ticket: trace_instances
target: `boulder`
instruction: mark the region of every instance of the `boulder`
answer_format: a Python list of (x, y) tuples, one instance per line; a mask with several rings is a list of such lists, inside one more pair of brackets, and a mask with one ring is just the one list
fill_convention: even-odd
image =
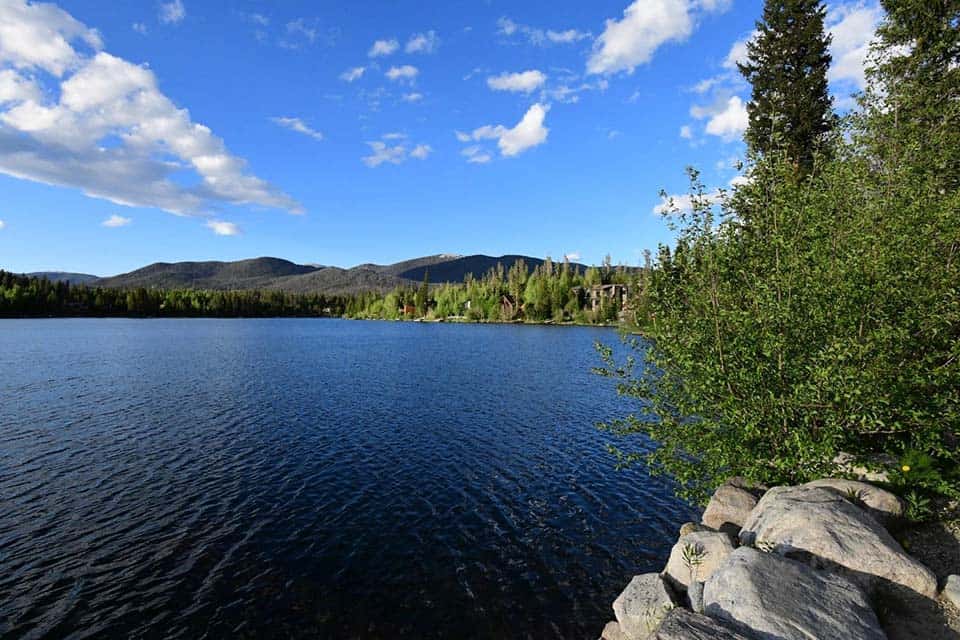
[(614, 621), (610, 621), (604, 628), (600, 640), (630, 640), (626, 634), (624, 634), (618, 622)]
[(809, 640), (814, 639), (885, 640), (885, 635), (864, 591), (858, 585), (838, 575), (817, 571), (804, 564), (770, 553), (765, 553), (742, 546), (731, 554), (721, 567), (707, 580), (704, 590), (705, 611), (710, 617), (726, 621), (739, 630), (759, 640)]
[(701, 531), (705, 531), (710, 530), (709, 527), (696, 523), (692, 522), (687, 522), (680, 526), (679, 534), (681, 537), (690, 533)]
[(729, 484), (724, 484), (718, 488), (711, 498), (706, 509), (703, 514), (702, 519), (703, 524), (714, 529), (720, 529), (731, 525), (737, 529), (741, 528), (749, 515), (757, 503), (757, 498), (747, 489)]
[(901, 499), (890, 492), (867, 483), (844, 479), (829, 478), (812, 481), (802, 486), (825, 488), (836, 492), (853, 503), (863, 507), (879, 521), (886, 526), (894, 523), (903, 517), (905, 508)]
[(960, 609), (960, 576), (956, 575), (950, 575), (947, 579), (941, 596), (948, 602), (958, 609)]
[[(851, 454), (844, 452), (840, 452), (833, 460), (838, 472), (845, 475), (855, 475), (860, 481), (875, 482), (889, 482), (889, 473), (886, 471), (871, 471), (865, 466), (856, 464), (856, 457)], [(891, 456), (882, 455), (873, 457), (872, 462), (878, 466), (890, 468), (896, 465), (896, 459)]]
[(692, 582), (706, 580), (734, 549), (732, 541), (726, 533), (711, 531), (699, 531), (682, 536), (673, 547), (664, 573), (671, 585), (686, 590)]
[(621, 630), (629, 640), (646, 640), (651, 637), (665, 617), (675, 606), (669, 588), (659, 574), (652, 573), (635, 576), (613, 604), (614, 613)]
[(682, 608), (676, 608), (668, 614), (653, 637), (653, 640), (752, 640), (730, 627), (723, 621), (697, 614)]
[(741, 541), (746, 545), (772, 549), (782, 555), (811, 556), (845, 568), (860, 576), (879, 578), (892, 584), (903, 586), (929, 598), (936, 598), (937, 577), (926, 567), (908, 555), (876, 519), (832, 490), (819, 487), (774, 487), (762, 498), (741, 531)]

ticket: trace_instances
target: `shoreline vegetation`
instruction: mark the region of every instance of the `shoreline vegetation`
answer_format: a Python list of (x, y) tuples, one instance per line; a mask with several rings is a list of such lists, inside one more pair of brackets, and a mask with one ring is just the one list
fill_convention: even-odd
[(59, 317), (178, 317), (256, 318), (261, 317), (310, 317), (448, 323), (619, 327), (635, 331), (643, 314), (638, 302), (650, 268), (613, 267), (608, 258), (601, 267), (579, 268), (567, 262), (555, 264), (549, 258), (531, 270), (521, 259), (507, 271), (500, 263), (479, 279), (468, 274), (462, 283), (430, 284), (428, 270), (420, 287), (398, 287), (388, 292), (363, 292), (351, 295), (293, 294), (277, 290), (223, 290), (98, 287), (0, 271), (0, 318)]

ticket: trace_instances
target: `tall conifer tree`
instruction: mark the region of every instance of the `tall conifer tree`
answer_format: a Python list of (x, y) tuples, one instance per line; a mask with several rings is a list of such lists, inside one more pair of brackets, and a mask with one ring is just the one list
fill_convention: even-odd
[(757, 35), (748, 44), (748, 61), (738, 65), (740, 71), (752, 85), (752, 101), (748, 104), (749, 124), (746, 134), (746, 141), (753, 152), (764, 155), (781, 150), (805, 174), (811, 170), (816, 152), (824, 148), (828, 135), (835, 123), (828, 87), (827, 74), (831, 59), (829, 52), (830, 37), (824, 30), (825, 7), (820, 0), (766, 0), (762, 20), (757, 23)]

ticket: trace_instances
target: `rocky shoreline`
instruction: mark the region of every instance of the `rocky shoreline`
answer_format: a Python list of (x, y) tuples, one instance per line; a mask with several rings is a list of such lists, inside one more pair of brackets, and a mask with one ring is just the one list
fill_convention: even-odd
[(904, 525), (904, 504), (896, 495), (866, 482), (829, 478), (801, 485), (767, 488), (734, 477), (715, 491), (699, 523), (685, 523), (663, 571), (635, 576), (612, 605), (615, 619), (604, 627), (600, 640), (841, 640), (960, 639), (960, 576), (937, 573), (904, 550), (892, 533)]

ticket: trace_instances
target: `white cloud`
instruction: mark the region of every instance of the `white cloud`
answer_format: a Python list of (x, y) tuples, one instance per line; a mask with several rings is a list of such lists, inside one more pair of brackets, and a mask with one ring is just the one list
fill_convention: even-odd
[(582, 32), (575, 29), (570, 29), (563, 31), (546, 30), (546, 38), (551, 42), (559, 44), (564, 44), (573, 43), (581, 40), (590, 38), (593, 35), (588, 32)]
[(142, 35), (146, 35), (148, 32), (148, 28), (146, 24), (141, 22), (136, 22), (131, 25), (131, 27), (134, 31)]
[(552, 44), (570, 44), (592, 37), (592, 33), (571, 29), (561, 30), (543, 29), (517, 23), (507, 17), (501, 17), (497, 23), (498, 27), (497, 34), (509, 38), (519, 33), (525, 36), (530, 43), (536, 46), (546, 46)]
[(427, 158), (433, 151), (432, 146), (424, 144), (419, 144), (410, 152), (410, 156), (416, 159), (423, 160)]
[(1, 220), (0, 221), (0, 231), (4, 230), (5, 229), (7, 225), (6, 225), (5, 221)]
[(373, 168), (377, 167), (384, 163), (401, 164), (406, 158), (406, 150), (403, 145), (391, 146), (381, 141), (367, 142), (372, 151), (371, 155), (363, 157), (362, 160), (368, 167)]
[(173, 0), (169, 2), (160, 3), (159, 18), (160, 22), (166, 24), (178, 24), (183, 21), (186, 16), (186, 11), (182, 0)]
[(275, 117), (270, 119), (280, 126), (307, 136), (319, 141), (323, 141), (324, 137), (323, 133), (310, 127), (300, 118), (288, 117)]
[(435, 31), (431, 30), (424, 33), (419, 33), (411, 36), (406, 45), (405, 50), (407, 54), (417, 53), (430, 54), (435, 52), (439, 46), (440, 41)]
[(610, 74), (623, 71), (631, 74), (636, 67), (649, 61), (658, 47), (667, 42), (685, 40), (693, 32), (693, 20), (690, 13), (691, 3), (687, 0), (636, 0), (625, 9), (623, 18), (619, 21), (608, 19), (604, 31), (594, 43), (593, 51), (587, 63), (588, 74)]
[(400, 66), (393, 66), (385, 73), (386, 77), (392, 81), (413, 81), (419, 75), (419, 70), (415, 67), (411, 65), (404, 65)]
[(684, 125), (680, 127), (679, 133), (680, 137), (684, 139), (689, 140), (693, 138), (692, 130), (690, 125)]
[[(508, 157), (515, 156), (546, 141), (550, 130), (543, 125), (549, 107), (538, 103), (530, 107), (518, 124), (510, 129), (500, 125), (488, 125), (475, 129), (469, 137), (473, 141), (496, 140), (502, 156)], [(465, 142), (463, 134), (457, 132), (458, 139)]]
[(472, 136), (468, 133), (463, 132), (459, 131), (455, 131), (455, 135), (458, 141), (462, 143), (466, 143), (472, 141)]
[[(692, 211), (694, 201), (694, 197), (689, 194), (673, 194), (665, 197), (661, 197), (661, 202), (652, 209), (653, 213), (658, 214), (666, 214), (671, 213), (676, 210), (682, 212), (687, 212)], [(723, 198), (724, 194), (718, 189), (711, 192), (703, 194), (700, 198), (702, 203), (711, 205), (719, 203)]]
[(492, 160), (492, 156), (479, 145), (473, 145), (463, 149), (460, 154), (467, 158), (467, 162), (470, 163), (484, 164), (489, 162)]
[(75, 68), (80, 62), (70, 42), (81, 42), (97, 51), (103, 46), (99, 33), (94, 29), (90, 29), (53, 4), (28, 4), (22, 0), (3, 0), (0, 4), (0, 62), (7, 63), (18, 69), (28, 69), (39, 67), (58, 77), (68, 70)]
[(399, 47), (399, 42), (395, 39), (376, 40), (367, 54), (370, 57), (378, 57), (391, 55), (397, 51)]
[(36, 102), (42, 100), (42, 92), (39, 86), (31, 80), (22, 76), (12, 69), (0, 70), (0, 104), (9, 103), (31, 101)]
[(365, 72), (366, 68), (362, 66), (358, 66), (347, 70), (340, 74), (340, 79), (346, 82), (351, 83), (361, 78)]
[(531, 106), (522, 119), (515, 127), (503, 133), (499, 138), (498, 145), (503, 156), (514, 156), (543, 143), (547, 140), (549, 129), (543, 126), (548, 107), (538, 103)]
[(564, 260), (574, 262), (579, 261), (582, 257), (580, 252), (576, 251), (564, 255)]
[(285, 49), (294, 50), (298, 50), (306, 46), (315, 44), (319, 37), (319, 29), (317, 19), (309, 20), (303, 18), (299, 18), (294, 20), (287, 22), (285, 26), (285, 32), (278, 42), (279, 46)]
[(219, 236), (236, 236), (241, 234), (241, 229), (234, 223), (218, 220), (211, 219), (206, 222), (205, 226)]
[(488, 77), (487, 82), (490, 89), (497, 91), (505, 91), (529, 93), (539, 88), (545, 83), (547, 78), (545, 74), (538, 70), (527, 70), (527, 71), (516, 73), (504, 73), (498, 76)]
[(421, 93), (415, 92), (403, 94), (401, 99), (405, 102), (412, 103), (416, 103), (422, 101), (424, 96)]
[(407, 134), (400, 132), (391, 132), (385, 134), (381, 136), (382, 139), (391, 141), (407, 139)]
[(708, 121), (705, 129), (708, 134), (720, 137), (725, 141), (732, 141), (742, 136), (746, 130), (749, 123), (749, 119), (746, 104), (737, 96), (732, 96), (727, 102), (725, 108), (712, 116)]
[(605, 79), (601, 79), (594, 83), (584, 83), (574, 86), (570, 86), (563, 84), (547, 89), (544, 93), (551, 99), (559, 102), (572, 104), (579, 102), (580, 94), (589, 91), (604, 91), (609, 87), (609, 82)]
[(748, 59), (748, 50), (747, 45), (756, 35), (755, 30), (747, 37), (741, 40), (735, 41), (730, 50), (722, 63), (722, 67), (727, 70), (734, 71), (739, 73), (737, 65), (746, 63)]
[(498, 18), (498, 34), (509, 36), (513, 36), (519, 29), (521, 27), (510, 19), (505, 17)]
[(101, 226), (109, 228), (117, 228), (127, 226), (131, 224), (133, 220), (132, 219), (115, 214), (113, 214), (101, 223)]
[[(50, 4), (28, 4), (22, 0), (0, 1), (0, 68), (10, 65), (26, 72), (30, 77), (6, 68), (4, 83), (16, 88), (20, 99), (0, 105), (0, 172), (26, 180), (78, 188), (88, 195), (124, 205), (155, 207), (179, 214), (199, 214), (215, 203), (256, 205), (300, 212), (300, 205), (268, 183), (248, 173), (243, 159), (230, 155), (223, 141), (162, 94), (153, 71), (103, 52), (97, 34)], [(46, 99), (29, 86), (32, 78), (60, 89)], [(73, 49), (79, 41), (88, 49)]]
[(251, 13), (249, 14), (245, 14), (245, 16), (251, 23), (256, 24), (260, 26), (270, 26), (270, 21), (269, 17), (259, 13)]
[(866, 5), (861, 2), (856, 4), (838, 5), (831, 7), (827, 16), (826, 29), (832, 36), (830, 51), (833, 59), (828, 74), (829, 80), (833, 83), (842, 84), (854, 90), (862, 90), (865, 86), (865, 72), (866, 60), (876, 29), (884, 15), (881, 7), (875, 4)]

